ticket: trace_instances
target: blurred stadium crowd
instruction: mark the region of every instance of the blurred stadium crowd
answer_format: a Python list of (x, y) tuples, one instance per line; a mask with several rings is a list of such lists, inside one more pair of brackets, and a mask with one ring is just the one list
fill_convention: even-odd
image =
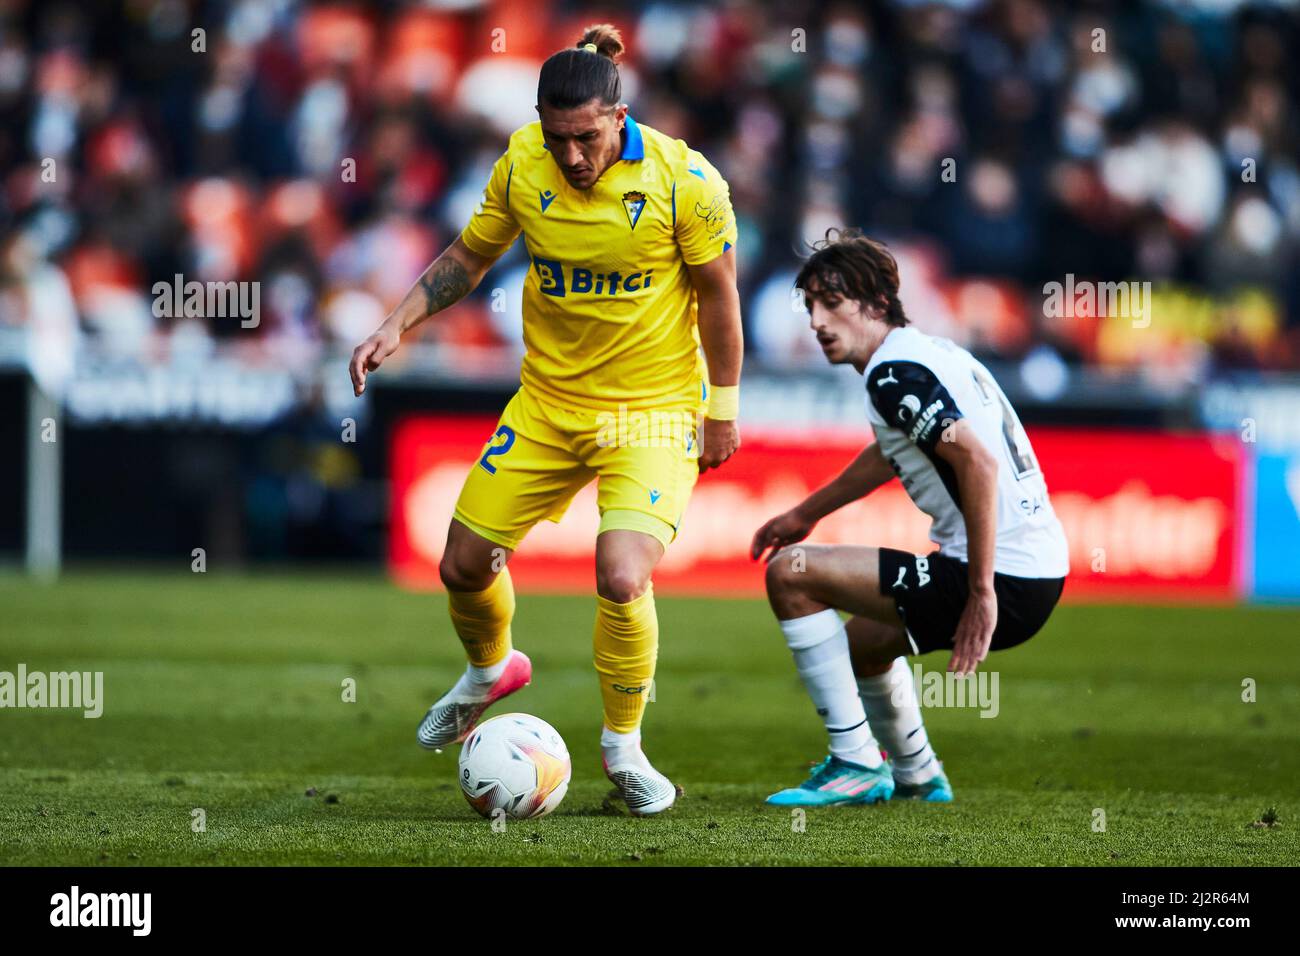
[[(790, 284), (800, 250), (832, 225), (857, 224), (892, 242), (904, 270), (903, 300), (916, 324), (994, 356), (1058, 355), (1068, 362), (1203, 381), (1223, 370), (1300, 368), (1300, 66), (1300, 25), (1294, 7), (1216, 2), (1075, 3), (1040, 0), (854, 3), (721, 1), (705, 6), (670, 2), (575, 4), (546, 0), (310, 4), (299, 0), (0, 1), (0, 327), (38, 329), (42, 342), (152, 363), (200, 360), (219, 351), (254, 365), (306, 370), (368, 334), (466, 220), (510, 131), (532, 119), (538, 65), (595, 19), (616, 22), (628, 42), (624, 91), (635, 118), (701, 148), (729, 179), (741, 232), (739, 250), (749, 349), (761, 365), (808, 366), (822, 363), (795, 310)], [(520, 344), (517, 294), (493, 312), (491, 288), (517, 289), (528, 265), (519, 243), (470, 301), (419, 334), (456, 350), (458, 368), (514, 362)], [(192, 281), (260, 281), (261, 325), (248, 330), (236, 319), (155, 317), (151, 287), (178, 274)], [(1153, 282), (1155, 322), (1142, 329), (1122, 315), (1044, 316), (1044, 283), (1083, 280)]]

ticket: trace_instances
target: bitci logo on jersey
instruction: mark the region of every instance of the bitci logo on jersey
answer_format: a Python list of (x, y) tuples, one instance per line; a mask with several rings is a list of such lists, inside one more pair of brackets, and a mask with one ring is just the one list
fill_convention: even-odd
[(559, 261), (534, 256), (532, 261), (538, 276), (540, 292), (560, 298), (570, 294), (610, 295), (614, 296), (620, 293), (634, 293), (651, 287), (654, 269), (623, 274), (615, 270), (605, 272), (583, 267), (567, 267)]

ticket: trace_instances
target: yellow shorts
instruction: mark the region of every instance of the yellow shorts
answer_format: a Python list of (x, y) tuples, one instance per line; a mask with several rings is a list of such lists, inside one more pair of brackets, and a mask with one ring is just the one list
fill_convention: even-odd
[(560, 520), (575, 494), (594, 478), (598, 480), (599, 530), (633, 530), (653, 535), (667, 548), (675, 536), (698, 475), (698, 421), (704, 405), (676, 405), (652, 410), (607, 412), (563, 407), (520, 389), (508, 404), (464, 484), (453, 517), (484, 538), (513, 550), (540, 519)]

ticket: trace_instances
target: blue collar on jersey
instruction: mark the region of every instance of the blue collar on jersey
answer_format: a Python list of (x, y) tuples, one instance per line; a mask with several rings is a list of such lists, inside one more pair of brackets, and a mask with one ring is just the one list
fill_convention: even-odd
[(624, 148), (620, 160), (644, 160), (644, 146), (642, 134), (638, 126), (629, 113), (625, 119), (625, 137)]

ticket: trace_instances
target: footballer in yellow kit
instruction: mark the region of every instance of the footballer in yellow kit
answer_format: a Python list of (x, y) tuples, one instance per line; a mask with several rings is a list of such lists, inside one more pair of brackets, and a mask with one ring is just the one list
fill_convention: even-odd
[(466, 295), (500, 256), (522, 237), (531, 264), (524, 286), (524, 356), (520, 387), (472, 466), (455, 508), (439, 573), (448, 591), (452, 622), (470, 658), (465, 675), (427, 711), (416, 736), (430, 750), (465, 739), (487, 707), (531, 681), (531, 663), (511, 642), (514, 595), (506, 562), (539, 519), (559, 520), (577, 490), (596, 479), (600, 524), (596, 544), (597, 609), (593, 644), (603, 703), (602, 755), (605, 771), (634, 815), (651, 815), (672, 806), (678, 789), (644, 757), (639, 729), (657, 658), (658, 632), (650, 574), (676, 535), (697, 476), (736, 452), (742, 338), (735, 268), (736, 229), (726, 183), (704, 157), (681, 141), (636, 123), (621, 100), (619, 31), (603, 24), (588, 29), (575, 47), (556, 53), (541, 67), (537, 121), (518, 130), (493, 169), (481, 202), (457, 240), (435, 261), (376, 333), (356, 348), (350, 370), (358, 396), (368, 374), (399, 346), (400, 334)]

